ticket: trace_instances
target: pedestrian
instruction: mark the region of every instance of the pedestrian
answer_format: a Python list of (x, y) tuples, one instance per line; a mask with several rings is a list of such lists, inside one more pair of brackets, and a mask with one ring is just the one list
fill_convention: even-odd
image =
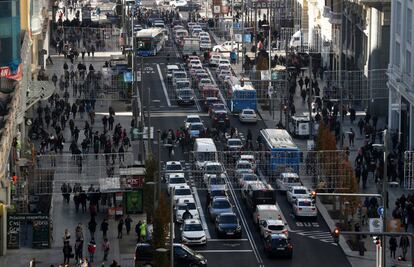
[(94, 238), (92, 238), (88, 245), (89, 261), (90, 262), (92, 263), (94, 259), (94, 255), (96, 251), (96, 244)]
[(102, 122), (104, 127), (104, 132), (108, 131), (107, 130), (107, 127), (108, 119), (106, 115), (102, 118)]
[(405, 235), (403, 235), (402, 237), (401, 235), (399, 247), (402, 248), (402, 254), (403, 252), (402, 259), (404, 261), (406, 261), (406, 255), (408, 251), (408, 248), (410, 245), (408, 237)]
[(303, 80), (301, 76), (298, 82), (298, 84), (300, 88), (301, 91), (303, 88), (304, 81)]
[(104, 240), (102, 244), (102, 248), (104, 255), (103, 261), (107, 261), (108, 256), (110, 248), (110, 244), (108, 239), (106, 238), (104, 238)]
[(120, 220), (118, 222), (118, 227), (117, 225), (118, 233), (118, 239), (122, 239), (122, 233), (123, 229), (124, 221), (121, 217)]
[(350, 147), (353, 147), (354, 145), (355, 132), (354, 132), (353, 128), (350, 128), (349, 137), (349, 143)]
[(80, 223), (79, 222), (76, 228), (75, 233), (76, 240), (84, 240), (83, 231), (82, 224)]
[(94, 239), (94, 235), (96, 230), (97, 222), (96, 224), (95, 217), (93, 216), (91, 216), (91, 219), (88, 224), (88, 227), (90, 234), (91, 239)]
[(70, 244), (68, 243), (70, 242), (65, 242), (65, 243), (62, 250), (63, 251), (64, 259), (64, 264), (69, 264), (70, 258), (74, 257), (73, 256), (72, 252), (72, 248)]
[(124, 222), (125, 224), (127, 235), (129, 235), (131, 229), (131, 225), (132, 221), (133, 221), (129, 215), (130, 214), (128, 214)]
[(362, 118), (361, 117), (357, 124), (358, 127), (360, 131), (360, 135), (364, 134), (363, 133), (363, 131), (365, 124)]
[(142, 223), (140, 219), (139, 221), (136, 225), (135, 228), (135, 232), (137, 236), (137, 242), (140, 242), (140, 233), (141, 225)]
[(71, 237), (70, 233), (68, 229), (65, 229), (63, 237), (63, 242), (64, 244), (69, 242)]
[(103, 238), (106, 238), (107, 237), (107, 233), (109, 225), (106, 219), (104, 219), (101, 224), (100, 230), (101, 230), (103, 234)]
[(110, 131), (113, 130), (114, 118), (112, 115), (110, 115), (108, 120), (109, 124), (109, 129)]
[(118, 267), (119, 266), (117, 262), (114, 260), (113, 261), (109, 267)]
[(390, 237), (389, 241), (390, 257), (394, 259), (395, 259), (395, 256), (396, 250), (398, 246), (397, 239), (393, 236), (391, 237)]
[(364, 164), (362, 170), (361, 176), (362, 176), (363, 189), (365, 190), (366, 189), (366, 185), (368, 177), (369, 172), (368, 167), (366, 164)]
[(145, 220), (144, 220), (141, 225), (140, 228), (140, 240), (143, 241), (145, 240), (146, 236), (146, 224)]

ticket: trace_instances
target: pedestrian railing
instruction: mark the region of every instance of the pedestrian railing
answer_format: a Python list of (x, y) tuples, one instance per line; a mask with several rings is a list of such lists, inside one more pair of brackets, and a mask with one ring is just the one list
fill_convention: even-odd
[(404, 179), (403, 186), (408, 189), (413, 189), (414, 187), (414, 151), (405, 151), (404, 156)]

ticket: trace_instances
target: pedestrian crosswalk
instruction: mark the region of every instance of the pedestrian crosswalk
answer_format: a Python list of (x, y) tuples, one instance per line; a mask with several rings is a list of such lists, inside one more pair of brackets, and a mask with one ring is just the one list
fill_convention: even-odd
[(299, 235), (313, 239), (323, 242), (328, 243), (330, 243), (334, 245), (337, 245), (334, 240), (330, 232), (324, 231), (317, 231), (319, 230), (313, 231), (307, 231), (300, 230), (296, 231), (292, 231)]

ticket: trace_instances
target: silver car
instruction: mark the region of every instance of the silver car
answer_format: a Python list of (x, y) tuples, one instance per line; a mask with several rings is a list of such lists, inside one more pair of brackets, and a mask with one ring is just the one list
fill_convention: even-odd
[(217, 215), (223, 213), (229, 213), (233, 212), (233, 206), (230, 202), (228, 198), (224, 197), (215, 197), (210, 204), (209, 209), (209, 214), (211, 221), (214, 221)]

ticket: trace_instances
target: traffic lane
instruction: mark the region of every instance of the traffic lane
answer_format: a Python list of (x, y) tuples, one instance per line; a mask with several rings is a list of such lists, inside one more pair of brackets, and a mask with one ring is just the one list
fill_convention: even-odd
[[(145, 61), (142, 72), (141, 82), (143, 87), (138, 89), (142, 90), (141, 101), (145, 108), (148, 104), (148, 93), (150, 93), (150, 107), (153, 109), (158, 108), (152, 100), (160, 100), (160, 107), (168, 107), (168, 105), (164, 91), (163, 81), (164, 77), (161, 74), (159, 70), (159, 64), (154, 62), (157, 59), (151, 58), (146, 58)], [(138, 72), (141, 72), (141, 66), (138, 67)], [(141, 87), (141, 84), (136, 85)]]
[(251, 250), (243, 251), (238, 251), (230, 249), (226, 249), (224, 250), (200, 251), (200, 252), (207, 260), (208, 266), (221, 267), (235, 266), (240, 267), (251, 267), (260, 266), (256, 260), (255, 260), (253, 252)]

